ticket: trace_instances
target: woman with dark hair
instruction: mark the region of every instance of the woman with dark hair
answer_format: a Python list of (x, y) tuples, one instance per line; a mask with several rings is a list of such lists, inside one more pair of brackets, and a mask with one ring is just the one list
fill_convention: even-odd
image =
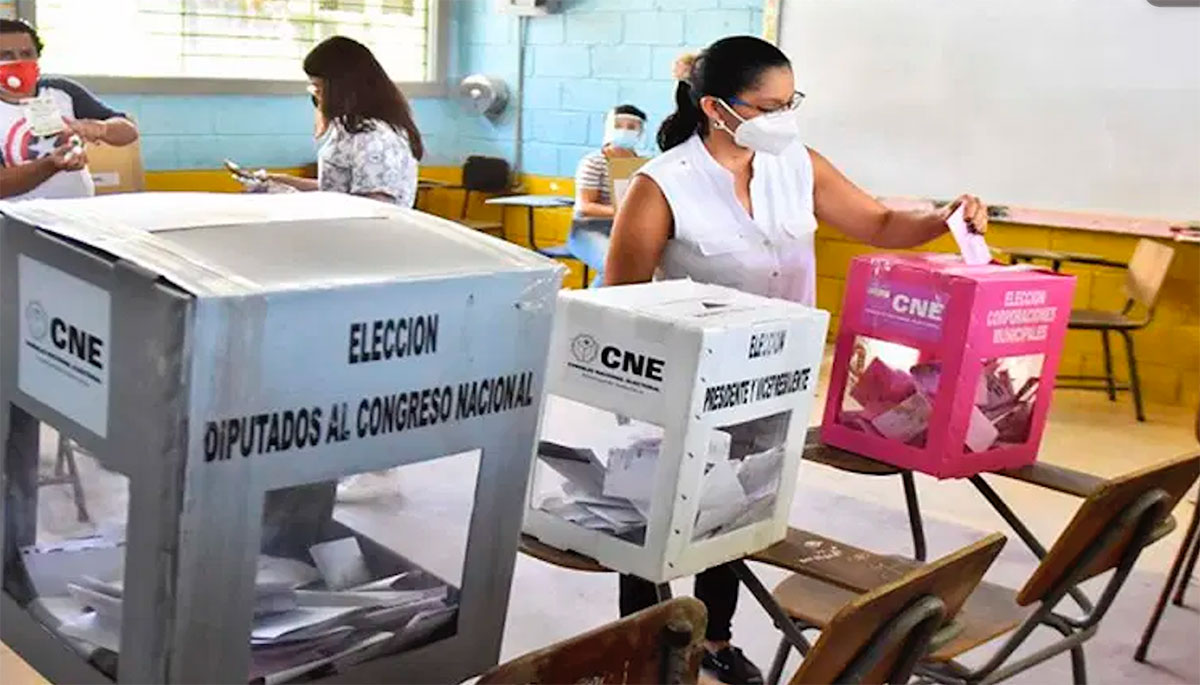
[[(813, 239), (818, 219), (863, 243), (888, 249), (918, 246), (948, 231), (946, 219), (962, 204), (970, 230), (985, 231), (988, 211), (976, 196), (964, 195), (937, 211), (902, 211), (890, 209), (849, 181), (829, 161), (803, 144), (796, 114), (803, 95), (796, 90), (790, 61), (775, 45), (754, 37), (742, 36), (718, 40), (694, 58), (677, 63), (676, 111), (663, 122), (656, 140), (664, 153), (640, 168), (618, 210), (606, 265), (606, 284), (639, 283), (656, 278), (685, 278), (814, 305), (816, 276)], [(761, 671), (730, 643), (732, 617), (737, 604), (738, 580), (729, 565), (720, 565), (696, 575), (695, 594), (708, 606), (706, 669), (725, 683), (762, 683)], [(620, 577), (620, 609), (624, 615), (656, 603), (655, 585), (632, 576)]]
[(318, 178), (314, 180), (272, 173), (268, 178), (300, 190), (321, 190), (356, 194), (412, 208), (416, 198), (418, 161), (423, 157), (424, 147), (407, 100), (366, 46), (348, 37), (335, 36), (325, 40), (312, 49), (305, 58), (303, 68), (310, 81), (309, 91), (316, 111), (316, 134), (321, 143), (318, 155)]

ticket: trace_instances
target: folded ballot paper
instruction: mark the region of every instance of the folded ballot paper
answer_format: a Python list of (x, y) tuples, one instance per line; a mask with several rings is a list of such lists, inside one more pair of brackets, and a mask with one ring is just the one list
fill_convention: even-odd
[[(318, 544), (309, 549), (316, 566), (295, 559), (261, 556), (255, 586), (255, 606), (250, 634), (251, 664), (248, 682), (270, 685), (289, 682), (323, 668), (342, 669), (365, 660), (419, 646), (457, 619), (456, 592), (442, 581), (420, 570), (412, 570), (383, 578), (371, 578), (357, 540), (351, 537)], [(67, 595), (40, 597), (38, 614), (87, 657), (102, 652), (119, 653), (123, 589), (120, 573), (106, 579), (83, 574), (67, 584)]]
[[(660, 437), (632, 437), (627, 444), (609, 448), (607, 465), (591, 449), (570, 447), (544, 441), (539, 445), (538, 458), (563, 478), (562, 493), (544, 499), (539, 508), (583, 527), (604, 532), (639, 544), (643, 543), (654, 490), (656, 469), (661, 447)], [(692, 540), (709, 538), (769, 517), (773, 508), (782, 470), (784, 452), (781, 446), (737, 458), (730, 458), (731, 438), (725, 431), (711, 431)]]

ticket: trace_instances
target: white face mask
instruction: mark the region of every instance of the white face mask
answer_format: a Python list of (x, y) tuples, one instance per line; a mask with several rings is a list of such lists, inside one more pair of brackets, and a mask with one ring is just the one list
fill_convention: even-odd
[[(737, 114), (724, 100), (718, 99), (722, 106), (741, 122), (736, 131), (732, 132), (736, 144), (742, 147), (773, 155), (781, 154), (785, 150), (800, 136), (799, 123), (796, 110), (792, 109), (758, 116), (751, 119), (746, 119)], [(729, 128), (718, 119), (713, 126), (728, 132)]]

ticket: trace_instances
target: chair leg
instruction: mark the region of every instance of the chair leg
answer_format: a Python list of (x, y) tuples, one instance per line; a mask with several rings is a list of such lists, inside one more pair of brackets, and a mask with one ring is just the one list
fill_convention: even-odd
[(923, 529), (923, 524), (917, 492), (912, 471), (905, 470), (901, 473), (914, 549), (914, 558), (918, 561), (925, 561), (927, 552), (925, 535)]
[(460, 213), (460, 219), (466, 219), (469, 203), (469, 199), (471, 195), (472, 190), (466, 189), (468, 190), (464, 190), (463, 200)]
[(786, 638), (781, 638), (765, 682), (768, 685), (778, 685), (781, 679), (784, 666), (791, 650), (791, 646)]
[(1087, 681), (1087, 674), (1085, 656), (1082, 644), (1073, 647), (1070, 651), (1072, 666), (1073, 681), (1075, 685), (1086, 685)]
[(1185, 541), (1185, 545), (1190, 544), (1191, 549), (1186, 566), (1183, 571), (1182, 575), (1178, 580), (1178, 586), (1172, 602), (1177, 606), (1183, 606), (1185, 591), (1194, 572), (1197, 563), (1197, 559), (1200, 554), (1200, 531), (1196, 530), (1194, 523), (1196, 517), (1194, 514), (1193, 521), (1193, 525), (1189, 539)]
[(1144, 412), (1140, 386), (1140, 379), (1138, 374), (1132, 337), (1129, 331), (1119, 331), (1124, 338), (1127, 355), (1130, 379), (1130, 387), (1134, 400), (1136, 416), (1138, 421), (1142, 422), (1146, 421)]
[(86, 506), (85, 495), (83, 490), (80, 476), (77, 467), (73, 446), (68, 441), (65, 454), (67, 465), (67, 472), (70, 477), (70, 481), (72, 489), (74, 502), (77, 509), (77, 521), (81, 523), (86, 523), (90, 522), (90, 516)]
[[(1193, 542), (1195, 546), (1200, 547), (1200, 541), (1197, 534), (1200, 527), (1200, 509), (1194, 512), (1183, 542), (1169, 571), (1168, 576), (1149, 620), (1144, 630), (1134, 655), (1134, 660), (1141, 663), (1145, 662), (1149, 646), (1155, 633), (1176, 582), (1180, 579), (1180, 573), (1185, 560), (1189, 544)], [(1181, 580), (1186, 586), (1188, 576)]]
[(1113, 373), (1109, 331), (1103, 328), (1101, 331), (1103, 353), (1107, 394), (1110, 401), (1116, 401), (1115, 381)]
[(585, 289), (589, 288), (591, 279), (590, 280), (589, 266), (585, 263), (583, 263), (582, 268), (582, 288)]

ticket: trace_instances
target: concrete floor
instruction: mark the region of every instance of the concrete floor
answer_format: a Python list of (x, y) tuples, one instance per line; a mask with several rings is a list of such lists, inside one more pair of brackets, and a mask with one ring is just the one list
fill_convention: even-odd
[[(1168, 607), (1146, 666), (1132, 662), (1132, 653), (1179, 543), (1194, 502), (1194, 495), (1174, 512), (1181, 524), (1173, 534), (1146, 551), (1096, 637), (1086, 645), (1090, 677), (1096, 683), (1200, 683), (1200, 588), (1191, 588), (1187, 608)], [(1127, 396), (1112, 404), (1096, 392), (1058, 391), (1042, 449), (1043, 460), (1103, 475), (1117, 475), (1163, 458), (1196, 450), (1193, 409), (1150, 407), (1148, 423), (1136, 423)], [(910, 541), (899, 479), (859, 476), (805, 463), (790, 518), (793, 524), (879, 552), (910, 554)], [(615, 576), (567, 571), (522, 556), (517, 562), (502, 656), (508, 658), (596, 627), (617, 617)], [(445, 484), (470, 482), (470, 478), (451, 478), (406, 472), (398, 478), (368, 477), (356, 484), (357, 496), (340, 506), (339, 519), (369, 521), (371, 511), (422, 508), (445, 522), (443, 535), (461, 555), (463, 538), (453, 532), (465, 525), (469, 490)], [(1003, 522), (971, 486), (961, 481), (943, 481), (917, 476), (931, 557), (945, 554), (1003, 526)], [(1045, 542), (1053, 541), (1079, 505), (1076, 499), (1015, 482), (993, 479), (994, 486)], [(734, 622), (735, 642), (766, 670), (779, 638), (765, 613), (744, 590)], [(94, 517), (113, 516), (123, 508), (120, 479), (81, 464)], [(1036, 565), (1033, 556), (1012, 535), (987, 579), (1018, 588)], [(44, 499), (57, 516), (44, 515), (43, 539), (78, 534), (65, 487), (44, 488)], [(1015, 683), (1070, 682), (1069, 658), (1060, 656), (1016, 678)], [(0, 646), (0, 682), (13, 685), (44, 682), (6, 648)], [(371, 531), (403, 550), (405, 526), (390, 525)], [(784, 573), (756, 565), (755, 571), (769, 588), (784, 578)], [(449, 577), (458, 574), (452, 559), (426, 559)], [(475, 469), (476, 458), (453, 460), (463, 477)], [(677, 595), (690, 592), (690, 580), (673, 584)], [(965, 659), (970, 662), (986, 658), (989, 646)], [(793, 657), (785, 674), (794, 670), (797, 659)]]

